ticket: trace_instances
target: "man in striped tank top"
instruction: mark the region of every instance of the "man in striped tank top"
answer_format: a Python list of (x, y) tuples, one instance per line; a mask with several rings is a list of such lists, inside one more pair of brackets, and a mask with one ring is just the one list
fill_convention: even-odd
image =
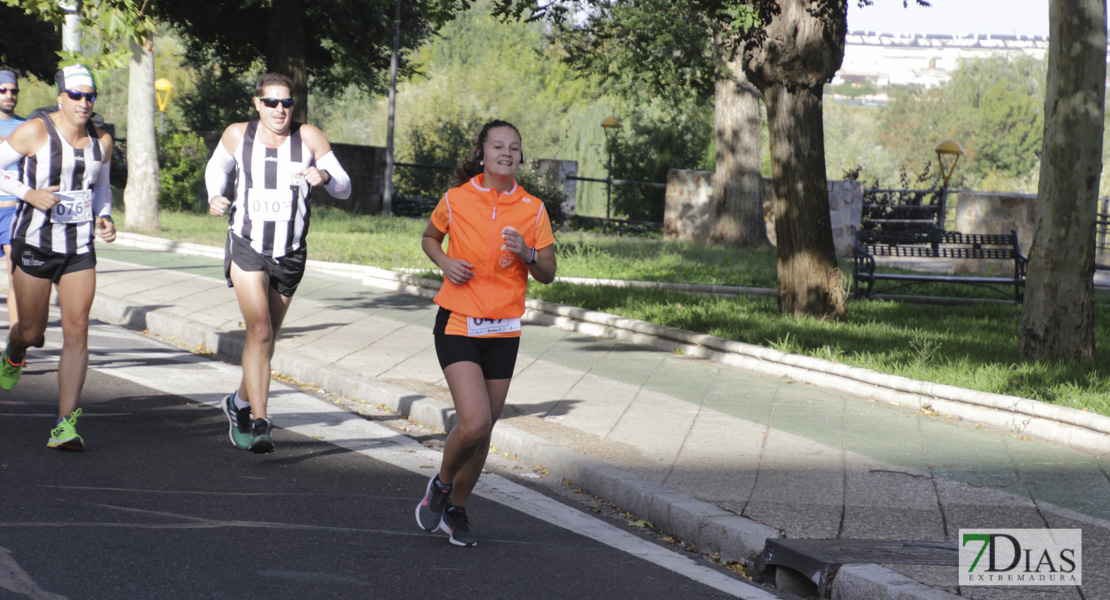
[[(334, 197), (345, 200), (351, 194), (350, 179), (336, 158), (325, 135), (316, 126), (292, 122), (292, 80), (283, 74), (264, 74), (257, 84), (254, 103), (259, 119), (227, 126), (206, 168), (206, 181), (211, 215), (228, 215), (228, 234), (225, 247), (225, 278), (234, 290), (245, 322), (246, 340), (242, 354), (243, 376), (238, 389), (224, 398), (223, 406), (229, 421), (229, 439), (238, 448), (266, 454), (274, 449), (267, 409), (271, 360), (277, 336), (305, 267), (311, 187), (322, 186)], [(225, 196), (229, 173), (236, 171), (234, 200)]]
[(18, 382), (28, 348), (37, 345), (47, 326), (52, 286), (56, 288), (62, 320), (63, 342), (58, 370), (59, 404), (58, 420), (52, 431), (47, 447), (83, 451), (85, 443), (74, 427), (81, 410), (77, 406), (88, 367), (88, 316), (96, 288), (94, 234), (111, 243), (117, 234), (111, 217), (112, 199), (108, 181), (113, 140), (109, 134), (90, 123), (97, 94), (94, 76), (83, 66), (73, 65), (58, 71), (55, 78), (59, 110), (25, 122), (0, 146), (0, 165), (22, 160), (19, 180), (0, 174), (0, 190), (19, 199), (12, 234), (12, 258), (11, 285), (18, 298), (18, 322), (11, 328), (5, 352), (0, 356), (0, 389), (11, 390)]

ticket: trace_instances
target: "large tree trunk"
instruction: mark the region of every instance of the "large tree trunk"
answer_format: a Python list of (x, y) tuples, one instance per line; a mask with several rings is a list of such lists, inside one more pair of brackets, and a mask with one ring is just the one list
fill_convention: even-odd
[(1107, 33), (1106, 0), (1049, 0), (1050, 31), (1043, 142), (1033, 238), (1022, 317), (1019, 355), (1032, 359), (1093, 359), (1095, 354), (1093, 311), (1093, 281), (1096, 207), (1102, 163)]
[(768, 113), (773, 179), (773, 208), (778, 260), (778, 296), (780, 313), (795, 316), (808, 316), (825, 319), (838, 319), (845, 313), (846, 287), (836, 261), (825, 172), (822, 121), (822, 89), (800, 88), (794, 92), (779, 84), (763, 91)]
[(762, 93), (768, 113), (774, 196), (773, 200), (778, 259), (779, 309), (782, 314), (832, 320), (841, 318), (845, 312), (846, 290), (842, 275), (837, 268), (829, 208), (825, 163), (822, 103), (823, 88), (842, 64), (847, 23), (847, 0), (778, 0), (780, 11), (765, 28), (767, 36), (760, 45), (746, 47), (744, 61), (746, 74)]
[(154, 86), (155, 77), (153, 43), (149, 41), (143, 46), (131, 42), (132, 55), (129, 66), (128, 118), (126, 154), (128, 169), (124, 198), (126, 214), (125, 226), (131, 230), (156, 231), (160, 229), (158, 214), (159, 173), (155, 131), (155, 110), (156, 102)]
[(762, 247), (768, 245), (762, 204), (759, 102), (759, 91), (747, 79), (742, 70), (742, 54), (737, 54), (736, 58), (728, 63), (732, 73), (724, 73), (717, 79), (715, 91), (716, 139), (717, 150), (714, 193), (717, 217), (711, 236), (712, 243), (745, 247)]
[(308, 105), (306, 46), (304, 36), (304, 8), (302, 0), (273, 0), (268, 27), (267, 62), (267, 71), (282, 73), (292, 78), (294, 86), (291, 92), (294, 99), (293, 120), (307, 123)]

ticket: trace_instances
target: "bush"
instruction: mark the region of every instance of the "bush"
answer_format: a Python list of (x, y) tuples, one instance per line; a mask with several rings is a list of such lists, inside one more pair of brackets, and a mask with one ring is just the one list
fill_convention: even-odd
[(196, 67), (195, 88), (183, 90), (174, 100), (181, 108), (185, 129), (201, 132), (220, 132), (230, 123), (248, 121), (257, 117), (250, 99), (254, 96), (254, 82), (261, 74), (254, 71), (247, 73), (240, 73), (224, 67), (218, 57), (210, 56), (208, 61)]
[[(612, 169), (605, 168), (612, 178), (643, 182), (666, 183), (669, 169), (691, 169), (703, 167), (706, 156), (705, 149), (713, 142), (714, 132), (711, 108), (693, 104), (682, 111), (673, 111), (656, 106), (632, 109), (625, 113), (625, 125), (606, 139), (606, 154), (612, 157)], [(633, 185), (613, 185), (612, 189), (611, 214), (616, 218), (663, 223), (665, 209), (665, 189)]]
[(173, 211), (196, 212), (203, 212), (207, 209), (203, 196), (204, 174), (209, 152), (202, 138), (194, 132), (173, 132), (158, 137), (159, 185), (159, 205), (161, 209)]
[[(435, 119), (425, 125), (410, 127), (404, 140), (398, 146), (399, 162), (432, 165), (456, 165), (471, 146), (471, 140), (475, 132), (481, 128), (482, 122), (475, 117), (462, 121), (454, 121), (447, 119)], [(396, 190), (407, 196), (422, 196), (438, 200), (450, 186), (454, 169), (437, 169), (413, 167), (397, 167), (395, 171)]]

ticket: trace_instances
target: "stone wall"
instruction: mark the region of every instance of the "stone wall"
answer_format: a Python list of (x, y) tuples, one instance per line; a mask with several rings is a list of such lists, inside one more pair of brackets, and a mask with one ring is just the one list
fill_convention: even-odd
[[(1033, 240), (1035, 194), (960, 191), (957, 195), (955, 230), (963, 233), (986, 234), (1008, 234), (1012, 229), (1017, 231), (1019, 248), (1027, 257)], [(1007, 261), (968, 260), (953, 260), (953, 272), (960, 274), (1012, 274), (1013, 264)]]
[(714, 172), (710, 171), (671, 169), (668, 173), (665, 197), (664, 222), (664, 239), (708, 243), (715, 219), (716, 210), (712, 199)]
[[(841, 257), (849, 257), (853, 256), (854, 233), (860, 226), (862, 215), (862, 203), (863, 187), (862, 182), (850, 180), (828, 180), (827, 184), (829, 196), (830, 218), (836, 256)], [(770, 178), (763, 178), (761, 185), (763, 197), (763, 208), (769, 241), (776, 246), (776, 235), (774, 227), (773, 194)]]
[(340, 163), (351, 178), (352, 192), (348, 200), (338, 200), (330, 196), (324, 188), (314, 188), (312, 194), (312, 202), (317, 205), (338, 207), (353, 213), (377, 215), (381, 213), (384, 188), (385, 148), (381, 147), (346, 144), (331, 144), (332, 149)]
[(566, 197), (563, 208), (568, 215), (575, 213), (576, 205), (577, 181), (567, 177), (578, 175), (578, 161), (551, 159), (537, 159), (532, 161), (536, 169), (542, 176), (552, 179), (561, 183)]
[[(671, 170), (668, 175), (664, 221), (664, 237), (668, 240), (678, 240), (708, 243), (715, 223), (716, 211), (712, 196), (714, 171)], [(852, 255), (853, 233), (860, 223), (862, 208), (862, 182), (831, 179), (828, 183), (831, 220), (836, 256), (846, 257)], [(776, 244), (773, 218), (771, 180), (764, 177), (761, 184), (762, 202), (769, 243)]]

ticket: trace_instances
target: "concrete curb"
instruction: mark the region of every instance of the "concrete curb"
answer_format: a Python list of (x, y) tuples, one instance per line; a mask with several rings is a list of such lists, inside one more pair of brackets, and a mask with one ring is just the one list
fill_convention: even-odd
[[(527, 298), (524, 321), (665, 351), (716, 361), (768, 375), (787, 378), (877, 401), (907, 405), (985, 424), (1021, 435), (1034, 437), (1098, 453), (1110, 452), (1110, 417), (1024, 398), (983, 392), (880, 373), (831, 361), (782, 352), (772, 349), (589, 310)], [(438, 282), (374, 267), (308, 260), (308, 269), (361, 281), (363, 285), (431, 298), (439, 287)], [(134, 247), (222, 259), (224, 249), (129, 233), (119, 233), (116, 243)]]
[[(492, 445), (528, 464), (541, 465), (556, 477), (568, 479), (628, 511), (651, 521), (661, 529), (694, 544), (704, 552), (718, 553), (724, 561), (750, 562), (762, 552), (767, 537), (781, 537), (779, 531), (734, 514), (661, 485), (643, 480), (606, 463), (581, 454), (502, 422), (494, 429)], [(443, 431), (449, 430), (454, 424), (454, 408), (434, 399), (386, 383), (369, 381), (357, 375), (293, 353), (277, 352), (273, 358), (272, 369), (276, 372), (342, 395), (381, 405), (406, 417)], [(152, 333), (181, 344), (202, 350), (233, 362), (241, 358), (243, 336), (218, 331), (184, 317), (168, 315), (117, 299), (98, 296), (94, 300), (90, 315), (102, 321)]]
[(868, 564), (846, 565), (840, 568), (832, 583), (831, 600), (954, 600), (960, 597), (945, 591), (931, 588), (878, 565)]

